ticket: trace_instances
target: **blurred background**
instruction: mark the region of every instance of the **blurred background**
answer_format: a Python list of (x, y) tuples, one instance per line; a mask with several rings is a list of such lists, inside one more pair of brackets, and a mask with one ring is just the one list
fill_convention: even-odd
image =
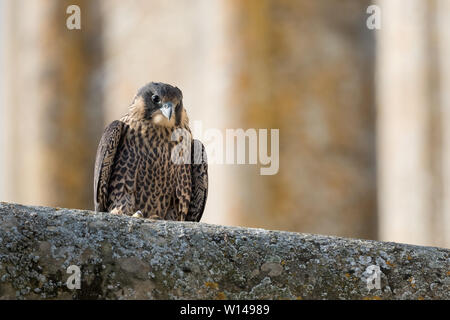
[[(0, 138), (0, 200), (26, 204), (93, 209), (93, 168), (97, 145), (105, 126), (125, 113), (137, 89), (149, 81), (166, 82), (181, 87), (190, 121), (202, 121), (203, 129), (271, 128), (280, 130), (279, 173), (271, 176), (260, 176), (259, 166), (210, 164), (209, 195), (203, 222), (450, 247), (450, 31), (450, 0), (315, 0), (181, 0), (173, 1), (151, 0), (0, 0)], [(74, 3), (81, 8), (81, 30), (68, 30), (66, 8)], [(371, 31), (367, 26), (367, 9), (372, 3), (380, 7), (381, 29)]]

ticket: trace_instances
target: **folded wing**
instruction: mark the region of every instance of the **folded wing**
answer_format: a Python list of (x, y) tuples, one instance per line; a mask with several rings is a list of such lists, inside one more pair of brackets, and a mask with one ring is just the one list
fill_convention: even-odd
[(204, 211), (208, 192), (208, 168), (206, 152), (203, 144), (198, 140), (194, 139), (191, 148), (191, 160), (192, 188), (191, 200), (188, 213), (186, 217), (186, 221), (200, 221)]
[(116, 152), (122, 136), (124, 123), (120, 121), (116, 120), (106, 127), (99, 144), (97, 151), (94, 175), (94, 196), (95, 212), (103, 212), (107, 210), (108, 190), (108, 186), (115, 159)]

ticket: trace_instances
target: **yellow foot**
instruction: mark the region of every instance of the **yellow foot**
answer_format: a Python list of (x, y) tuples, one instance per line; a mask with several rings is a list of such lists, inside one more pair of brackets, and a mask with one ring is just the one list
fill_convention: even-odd
[(143, 218), (143, 215), (141, 211), (140, 210), (138, 211), (132, 215), (132, 217), (139, 218)]

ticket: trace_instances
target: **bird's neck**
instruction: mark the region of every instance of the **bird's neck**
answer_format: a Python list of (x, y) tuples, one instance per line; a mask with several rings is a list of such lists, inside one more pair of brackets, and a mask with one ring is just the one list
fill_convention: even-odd
[[(184, 112), (184, 117), (182, 117), (180, 124), (175, 126), (169, 127), (161, 125), (156, 124), (150, 119), (137, 119), (133, 117), (128, 114), (121, 118), (121, 121), (128, 125), (132, 129), (136, 132), (145, 135), (143, 136), (157, 135), (170, 141), (173, 134), (179, 130), (186, 130), (187, 134), (191, 135), (191, 130), (189, 126), (189, 122), (188, 118)], [(181, 132), (178, 134), (182, 134)]]

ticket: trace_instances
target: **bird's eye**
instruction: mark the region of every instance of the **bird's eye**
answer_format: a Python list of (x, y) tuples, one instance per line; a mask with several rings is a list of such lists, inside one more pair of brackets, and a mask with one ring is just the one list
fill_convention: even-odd
[(161, 100), (159, 96), (157, 95), (153, 95), (152, 97), (152, 101), (155, 103), (159, 103)]

